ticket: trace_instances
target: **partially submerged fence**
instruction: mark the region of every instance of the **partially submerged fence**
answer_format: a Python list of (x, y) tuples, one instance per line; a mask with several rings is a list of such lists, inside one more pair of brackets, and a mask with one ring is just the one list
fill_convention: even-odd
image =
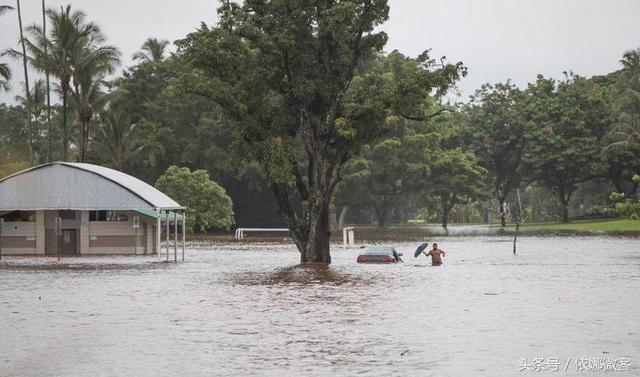
[(289, 229), (287, 228), (237, 228), (235, 232), (235, 239), (237, 240), (241, 240), (245, 238), (245, 232), (283, 232), (289, 233)]

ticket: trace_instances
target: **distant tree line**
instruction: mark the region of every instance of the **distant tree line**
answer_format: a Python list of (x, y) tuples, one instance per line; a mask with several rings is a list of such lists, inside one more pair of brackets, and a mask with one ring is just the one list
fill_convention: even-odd
[[(348, 223), (385, 225), (413, 221), (437, 222), (446, 227), (449, 222), (510, 222), (518, 202), (540, 220), (568, 221), (573, 217), (606, 215), (608, 211), (638, 218), (638, 179), (631, 178), (640, 171), (640, 50), (631, 50), (623, 55), (620, 69), (605, 76), (586, 78), (568, 72), (560, 81), (541, 76), (521, 89), (509, 81), (484, 85), (465, 103), (445, 102), (446, 94), (466, 73), (466, 67), (431, 58), (428, 51), (413, 59), (398, 52), (382, 53), (386, 36), (371, 30), (388, 16), (386, 2), (377, 2), (365, 18), (359, 9), (336, 8), (319, 28), (322, 38), (315, 34), (303, 35), (294, 18), (307, 13), (288, 15), (288, 29), (242, 16), (242, 7), (226, 2), (220, 10), (221, 20), (217, 27), (204, 26), (177, 43), (177, 51), (171, 54), (169, 41), (149, 38), (134, 57), (136, 63), (111, 80), (122, 58), (119, 51), (84, 13), (67, 7), (45, 10), (45, 23), (22, 27), (24, 49), (7, 50), (0, 58), (0, 90), (5, 90), (21, 76), (9, 71), (5, 58), (23, 61), (44, 76), (28, 84), (15, 105), (0, 104), (0, 176), (33, 164), (59, 160), (74, 160), (110, 166), (154, 184), (165, 173), (187, 177), (187, 172), (171, 166), (185, 167), (220, 184), (208, 188), (214, 197), (226, 192), (233, 201), (233, 210), (222, 211), (223, 223), (209, 217), (190, 225), (194, 230), (223, 229), (234, 223), (243, 226), (298, 226), (302, 240), (313, 224), (304, 222), (320, 212), (334, 229)], [(159, 181), (169, 190), (176, 190), (165, 177)], [(9, 7), (0, 7), (0, 17), (8, 17)], [(352, 35), (346, 26), (364, 31)], [(291, 55), (279, 64), (283, 52)], [(324, 55), (327, 63), (314, 61)], [(352, 12), (363, 19), (346, 17)], [(58, 101), (51, 103), (51, 91)]]

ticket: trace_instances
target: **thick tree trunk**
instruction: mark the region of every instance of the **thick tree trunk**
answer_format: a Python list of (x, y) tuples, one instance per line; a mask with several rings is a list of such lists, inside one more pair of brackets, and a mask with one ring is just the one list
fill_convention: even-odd
[[(301, 255), (300, 259), (301, 263), (316, 263), (331, 264), (330, 247), (331, 226), (330, 221), (330, 206), (331, 198), (336, 186), (341, 180), (340, 170), (348, 158), (349, 149), (336, 147), (327, 130), (333, 128), (335, 121), (335, 117), (338, 106), (337, 100), (323, 123), (313, 122), (305, 109), (300, 112), (301, 136), (306, 153), (306, 166), (300, 167), (298, 161), (291, 161), (291, 173), (295, 181), (295, 188), (303, 205), (300, 211), (295, 211), (289, 192), (291, 188), (290, 184), (272, 183), (272, 189), (274, 193), (281, 213), (284, 217), (290, 230), (291, 235)], [(306, 168), (306, 178), (302, 173), (301, 168)]]
[(280, 212), (283, 216), (290, 230), (290, 234), (300, 253), (300, 263), (320, 263), (331, 264), (330, 249), (331, 226), (330, 221), (330, 198), (332, 190), (335, 185), (329, 185), (325, 187), (322, 183), (326, 180), (316, 180), (311, 192), (307, 193), (306, 188), (300, 193), (307, 203), (303, 205), (302, 217), (298, 215), (293, 208), (290, 198), (287, 185), (272, 184), (272, 189), (276, 198)]
[(386, 226), (386, 221), (388, 213), (387, 205), (385, 200), (384, 199), (380, 205), (375, 205), (376, 218), (378, 227), (382, 228)]
[(566, 192), (564, 188), (561, 188), (557, 190), (558, 198), (561, 204), (561, 210), (562, 222), (565, 223), (569, 223), (569, 205), (572, 194), (572, 191)]
[(444, 229), (447, 229), (448, 225), (449, 214), (451, 209), (452, 208), (447, 205), (449, 204), (444, 204), (443, 207), (443, 214), (441, 220), (441, 224)]
[(328, 195), (318, 195), (317, 201), (313, 204), (309, 215), (310, 220), (308, 236), (305, 247), (301, 250), (301, 263), (318, 263), (331, 264), (330, 249), (330, 238), (331, 234), (329, 220), (329, 201)]
[(447, 231), (449, 217), (450, 213), (453, 208), (457, 200), (454, 194), (446, 198), (442, 198), (442, 205), (443, 213), (441, 221), (442, 225), (442, 227)]
[(562, 222), (565, 223), (569, 223), (569, 203), (567, 202), (563, 202), (562, 205)]
[(442, 217), (441, 222), (441, 224), (442, 228), (447, 229), (448, 227), (448, 220), (449, 214), (446, 210)]

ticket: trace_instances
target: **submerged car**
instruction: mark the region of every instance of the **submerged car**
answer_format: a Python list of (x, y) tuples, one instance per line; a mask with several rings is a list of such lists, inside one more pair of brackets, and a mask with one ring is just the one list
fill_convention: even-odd
[(367, 246), (359, 255), (357, 259), (357, 263), (393, 263), (402, 262), (402, 259), (400, 258), (403, 254), (396, 251), (393, 247), (389, 246), (371, 245), (373, 246)]

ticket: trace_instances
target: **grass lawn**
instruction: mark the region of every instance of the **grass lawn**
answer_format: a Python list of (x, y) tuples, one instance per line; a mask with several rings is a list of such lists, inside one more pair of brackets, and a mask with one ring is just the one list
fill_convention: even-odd
[(622, 233), (631, 232), (640, 232), (640, 221), (633, 221), (625, 219), (616, 219), (612, 220), (588, 221), (573, 222), (566, 224), (559, 223), (547, 224), (525, 224), (524, 228), (535, 230), (579, 231), (588, 232), (618, 232)]

